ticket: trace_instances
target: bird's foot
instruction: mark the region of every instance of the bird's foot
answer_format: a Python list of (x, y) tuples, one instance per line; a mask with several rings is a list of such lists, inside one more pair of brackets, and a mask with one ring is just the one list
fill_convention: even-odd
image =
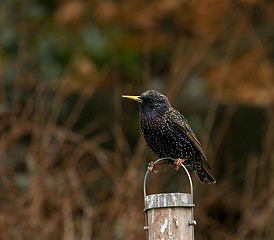
[(182, 163), (183, 163), (189, 159), (185, 158), (182, 158), (184, 159), (179, 158), (174, 161), (175, 169), (177, 171)]
[(158, 170), (155, 169), (155, 165), (156, 166), (152, 160), (148, 165), (147, 169), (149, 169), (147, 170), (151, 172), (152, 171), (157, 174), (158, 174)]

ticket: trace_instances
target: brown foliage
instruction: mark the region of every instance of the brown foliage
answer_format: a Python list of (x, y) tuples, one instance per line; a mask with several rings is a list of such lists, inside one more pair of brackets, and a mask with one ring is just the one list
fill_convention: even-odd
[[(125, 239), (130, 240), (145, 239), (142, 185), (146, 164), (154, 158), (147, 148), (138, 127), (136, 109), (129, 103), (123, 105), (121, 97), (123, 93), (140, 94), (144, 89), (155, 88), (166, 93), (173, 104), (187, 116), (193, 116), (190, 121), (195, 127), (217, 179), (217, 184), (213, 186), (202, 186), (194, 178), (195, 196), (195, 218), (198, 223), (195, 229), (196, 239), (273, 239), (274, 185), (273, 173), (274, 168), (273, 59), (273, 22), (274, 10), (272, 1), (186, 1), (161, 0), (157, 1), (118, 1), (93, 0), (89, 1), (51, 1), (48, 14), (30, 1), (19, 6), (0, 4), (1, 49), (0, 58), (0, 129), (0, 239)], [(159, 176), (153, 176), (149, 184), (149, 192), (161, 192), (173, 187), (184, 192), (183, 176), (168, 168), (160, 170)], [(237, 114), (244, 105), (257, 112), (261, 110), (263, 117), (258, 121), (257, 115), (244, 114), (244, 124)], [(81, 37), (91, 29), (91, 37), (85, 42)], [(255, 146), (248, 141), (258, 135)], [(132, 71), (141, 74), (132, 79)], [(15, 34), (15, 43), (8, 39)], [(18, 16), (12, 13), (15, 8), (19, 11)], [(16, 24), (14, 28), (6, 29), (12, 23)]]

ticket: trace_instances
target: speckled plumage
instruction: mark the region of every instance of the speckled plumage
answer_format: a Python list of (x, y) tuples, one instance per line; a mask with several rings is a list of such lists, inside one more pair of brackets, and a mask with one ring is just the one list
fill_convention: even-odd
[(200, 143), (191, 129), (187, 121), (182, 114), (173, 108), (171, 106), (166, 96), (154, 90), (150, 90), (143, 93), (139, 96), (123, 96), (139, 102), (139, 110), (140, 126), (147, 144), (151, 148), (155, 155), (161, 158), (166, 157), (170, 157), (174, 159), (188, 159), (183, 163), (187, 166), (192, 168), (202, 183), (215, 183), (215, 179), (209, 174), (205, 167), (205, 166), (210, 169)]

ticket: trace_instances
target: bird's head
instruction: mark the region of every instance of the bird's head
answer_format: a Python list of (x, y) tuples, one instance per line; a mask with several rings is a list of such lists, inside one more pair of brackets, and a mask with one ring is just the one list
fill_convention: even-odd
[(139, 95), (141, 96), (133, 96), (123, 95), (122, 97), (130, 99), (138, 102), (140, 114), (141, 119), (143, 117), (150, 118), (156, 116), (161, 116), (171, 108), (171, 106), (166, 96), (154, 90), (149, 90)]

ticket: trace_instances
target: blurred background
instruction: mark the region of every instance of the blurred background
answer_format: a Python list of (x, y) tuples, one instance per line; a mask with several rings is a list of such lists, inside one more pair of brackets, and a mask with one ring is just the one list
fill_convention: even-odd
[[(127, 0), (35, 0), (1, 0), (0, 5), (0, 239), (23, 240), (27, 239), (102, 240), (134, 240), (145, 239), (142, 184), (148, 162), (157, 160), (145, 143), (139, 127), (136, 103), (121, 98), (122, 94), (137, 95), (148, 89), (155, 89), (167, 95), (175, 108), (185, 115), (202, 144), (218, 184), (212, 185), (201, 185), (193, 173), (196, 228), (194, 237), (201, 240), (274, 239), (274, 58), (274, 2), (270, 0), (219, 1), (215, 0), (192, 1), (178, 0), (137, 1)], [(188, 183), (182, 170), (176, 172), (172, 166), (162, 166), (158, 175), (149, 174), (148, 193), (189, 191)]]

